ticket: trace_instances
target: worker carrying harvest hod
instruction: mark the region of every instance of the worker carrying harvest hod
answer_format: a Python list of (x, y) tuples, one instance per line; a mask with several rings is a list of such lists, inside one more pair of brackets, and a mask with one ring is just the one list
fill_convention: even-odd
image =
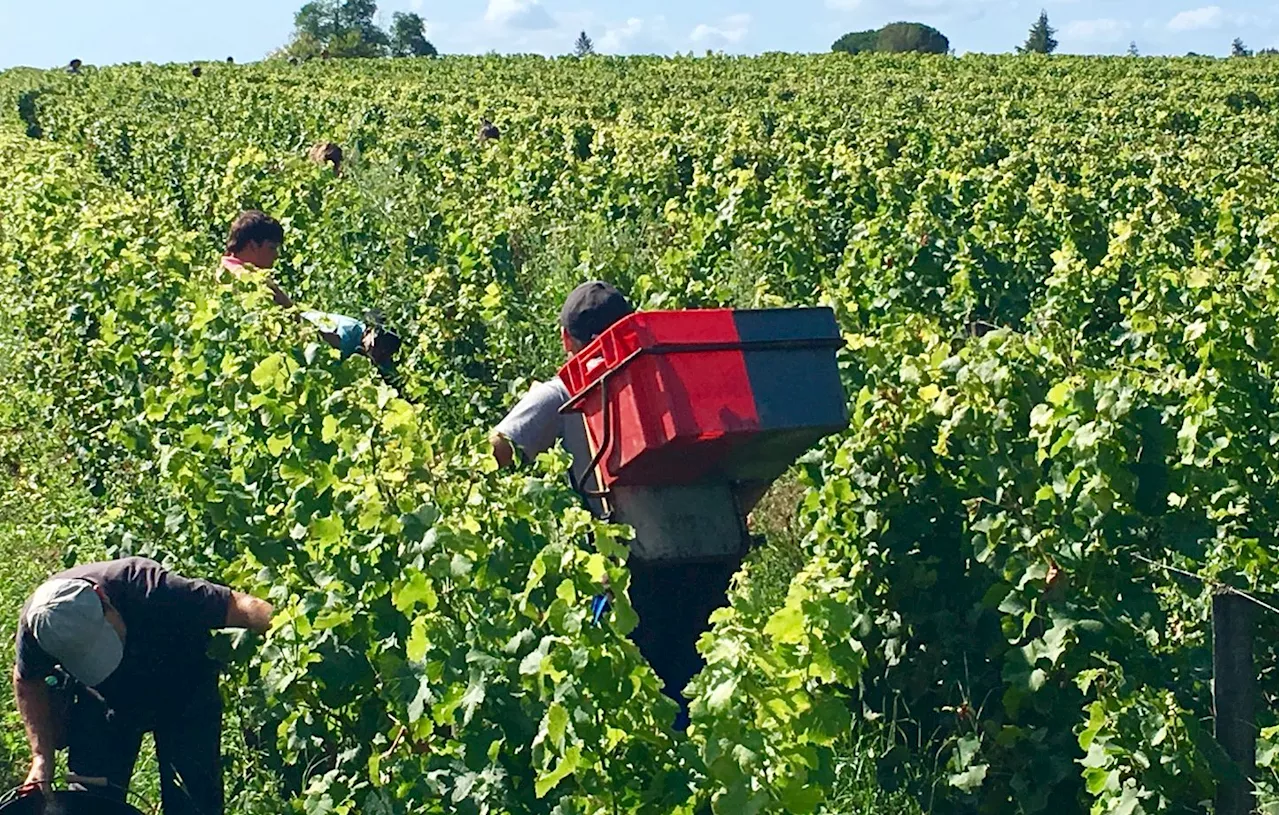
[[(663, 692), (680, 706), (675, 728), (682, 729), (688, 724), (688, 703), (681, 691), (705, 664), (696, 649), (697, 640), (708, 627), (709, 613), (726, 603), (730, 580), (741, 564), (742, 550), (710, 558), (680, 560), (640, 557), (634, 544), (627, 564), (631, 575), (629, 597), (640, 621), (630, 636), (663, 683)], [(561, 409), (570, 399), (570, 393), (558, 377), (535, 384), (495, 428), (490, 439), (496, 461), (503, 467), (512, 465), (518, 454), (530, 458), (551, 448), (560, 439), (580, 468), (591, 458), (582, 421), (577, 414), (561, 414)], [(634, 311), (628, 301), (614, 286), (599, 280), (578, 285), (568, 296), (559, 315), (561, 341), (566, 352), (572, 357), (608, 328)], [(767, 485), (751, 484), (738, 493), (738, 505), (744, 516), (762, 495)]]
[(224, 811), (220, 740), (222, 707), (216, 663), (207, 656), (212, 629), (241, 628), (260, 633), (269, 629), (273, 610), (268, 602), (207, 581), (179, 576), (149, 559), (132, 557), (74, 567), (51, 577), (36, 589), (22, 610), (18, 623), (16, 657), (13, 673), (14, 694), (33, 756), (26, 783), (47, 793), (54, 776), (55, 750), (67, 747), (69, 772), (83, 779), (81, 787), (123, 801), (145, 732), (153, 732), (160, 773), (164, 815), (218, 815)]
[[(241, 213), (232, 224), (220, 268), (237, 277), (241, 277), (250, 269), (268, 273), (276, 262), (284, 240), (283, 228), (277, 220), (258, 210), (248, 210)], [(365, 355), (386, 375), (401, 344), (399, 337), (365, 317), (369, 324), (344, 315), (305, 310), (298, 315), (315, 326), (326, 343), (341, 351), (344, 357), (354, 354)], [(291, 309), (295, 304), (269, 274), (265, 281), (278, 305)]]

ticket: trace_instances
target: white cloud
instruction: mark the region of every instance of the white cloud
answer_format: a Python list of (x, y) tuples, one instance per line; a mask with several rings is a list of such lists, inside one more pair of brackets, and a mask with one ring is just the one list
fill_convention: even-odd
[(555, 28), (555, 22), (539, 0), (489, 0), (484, 17), (485, 22), (500, 27), (533, 31)]
[[(574, 42), (580, 31), (586, 31), (599, 46), (600, 33), (606, 27), (597, 14), (589, 10), (559, 11), (548, 7), (545, 0), (486, 0), (487, 7), (474, 17), (447, 25), (448, 35), (431, 40), (442, 52), (465, 54), (503, 53), (510, 54), (539, 54), (547, 56), (564, 55), (572, 52)], [(444, 26), (432, 26), (432, 34), (442, 30)]]
[[(973, 22), (984, 17), (991, 11), (1013, 4), (1013, 0), (824, 0), (825, 8), (839, 13), (858, 12), (863, 19), (869, 22), (873, 20), (887, 21), (905, 19), (918, 19), (922, 22), (937, 24)], [(869, 29), (875, 26), (865, 25)]]
[(1224, 15), (1222, 8), (1216, 5), (1212, 5), (1180, 12), (1168, 22), (1167, 27), (1173, 31), (1189, 31), (1201, 29), (1220, 27), (1223, 23)]
[(608, 28), (599, 41), (600, 50), (615, 52), (624, 48), (626, 43), (642, 33), (644, 29), (644, 21), (637, 17), (631, 17), (621, 25)]
[(624, 23), (607, 26), (605, 32), (598, 41), (598, 48), (602, 53), (623, 54), (642, 54), (665, 53), (669, 51), (665, 35), (665, 19), (661, 14), (647, 20), (637, 17), (628, 18)]
[(1063, 35), (1070, 39), (1103, 42), (1111, 42), (1123, 39), (1131, 26), (1128, 22), (1111, 18), (1099, 18), (1095, 19), (1074, 20), (1067, 23), (1062, 30)]
[(751, 19), (751, 14), (739, 13), (727, 17), (714, 26), (703, 23), (696, 26), (690, 34), (690, 39), (695, 43), (709, 47), (724, 47), (738, 43), (747, 35)]

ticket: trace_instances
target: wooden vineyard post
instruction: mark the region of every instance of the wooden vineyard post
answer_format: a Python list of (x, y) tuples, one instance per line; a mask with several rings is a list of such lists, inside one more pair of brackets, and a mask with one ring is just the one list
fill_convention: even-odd
[(1253, 657), (1254, 607), (1246, 597), (1219, 589), (1212, 597), (1214, 735), (1238, 771), (1218, 781), (1215, 802), (1215, 815), (1250, 815), (1254, 808), (1253, 778), (1256, 760), (1255, 700), (1257, 689)]

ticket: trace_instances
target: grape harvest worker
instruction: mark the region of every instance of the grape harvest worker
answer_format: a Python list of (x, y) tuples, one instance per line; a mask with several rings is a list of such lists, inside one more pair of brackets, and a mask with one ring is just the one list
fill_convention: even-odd
[[(674, 727), (681, 730), (688, 724), (688, 703), (681, 691), (705, 665), (695, 646), (699, 636), (707, 630), (709, 613), (726, 603), (729, 583), (741, 564), (741, 555), (691, 561), (648, 560), (637, 557), (634, 551), (627, 561), (631, 576), (629, 597), (640, 621), (630, 636), (663, 683), (663, 692), (680, 707)], [(529, 458), (548, 450), (560, 439), (579, 464), (590, 459), (583, 423), (577, 414), (563, 415), (559, 411), (571, 396), (558, 376), (535, 384), (493, 430), (490, 441), (495, 459), (502, 468), (512, 466), (518, 455)], [(600, 280), (580, 284), (566, 298), (559, 316), (561, 342), (567, 354), (572, 357), (613, 324), (634, 311), (624, 295), (613, 286)], [(737, 496), (743, 513), (749, 512), (768, 486), (750, 485)]]
[(343, 159), (343, 152), (340, 146), (332, 142), (319, 142), (309, 150), (308, 156), (311, 161), (320, 165), (329, 164), (336, 175), (341, 175), (341, 167)]
[(47, 789), (53, 775), (56, 748), (67, 747), (69, 772), (85, 778), (104, 779), (111, 786), (100, 792), (124, 800), (144, 732), (153, 732), (160, 771), (164, 815), (216, 815), (223, 812), (220, 739), (222, 710), (217, 665), (207, 654), (212, 629), (239, 628), (261, 633), (269, 628), (274, 609), (268, 602), (208, 581), (179, 576), (150, 559), (132, 557), (80, 565), (52, 576), (35, 590), (20, 613), (13, 680), (14, 694), (33, 756), (26, 783)]
[[(295, 304), (269, 273), (278, 258), (284, 239), (283, 227), (277, 220), (259, 210), (246, 210), (232, 222), (220, 268), (238, 278), (253, 269), (267, 274), (265, 281), (271, 292), (275, 303), (285, 308), (292, 308)], [(298, 315), (315, 326), (326, 343), (339, 350), (344, 358), (353, 354), (365, 355), (382, 371), (388, 368), (401, 343), (395, 334), (344, 315), (305, 310)]]

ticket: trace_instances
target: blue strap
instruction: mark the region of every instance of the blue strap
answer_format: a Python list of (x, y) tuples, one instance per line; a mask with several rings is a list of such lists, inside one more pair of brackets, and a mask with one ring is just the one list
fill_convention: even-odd
[(601, 620), (609, 606), (609, 600), (607, 594), (601, 594), (594, 597), (592, 601), (592, 625), (599, 625)]

